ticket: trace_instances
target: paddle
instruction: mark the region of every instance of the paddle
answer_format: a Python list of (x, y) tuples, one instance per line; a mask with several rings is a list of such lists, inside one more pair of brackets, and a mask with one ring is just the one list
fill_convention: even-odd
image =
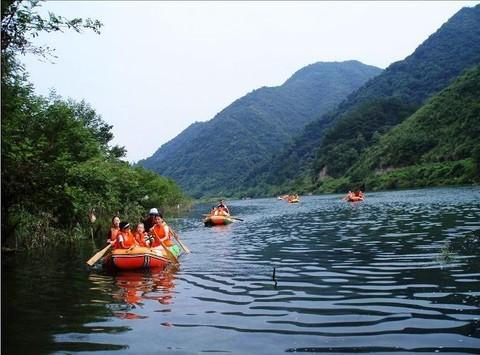
[(191, 252), (185, 244), (181, 241), (176, 233), (173, 229), (170, 229), (171, 234), (172, 234), (177, 241), (185, 252), (186, 253), (188, 254), (191, 253)]
[(104, 255), (112, 246), (113, 245), (109, 243), (107, 246), (98, 252), (87, 261), (86, 262), (89, 266), (93, 266), (97, 261), (101, 259)]
[[(188, 249), (188, 248), (179, 238), (177, 234), (173, 229), (169, 227), (169, 231), (174, 237), (180, 245), (184, 251), (184, 252), (188, 254), (192, 252)], [(167, 221), (164, 218), (163, 221), (168, 225)]]
[(178, 264), (178, 260), (176, 256), (172, 253), (161, 239), (156, 233), (155, 229), (153, 227), (153, 236), (156, 237), (160, 244), (165, 250), (168, 258), (175, 264), (177, 265)]
[(169, 259), (175, 264), (177, 265), (179, 264), (178, 261), (177, 257), (172, 253), (164, 243), (162, 240), (158, 239), (161, 245), (165, 250)]

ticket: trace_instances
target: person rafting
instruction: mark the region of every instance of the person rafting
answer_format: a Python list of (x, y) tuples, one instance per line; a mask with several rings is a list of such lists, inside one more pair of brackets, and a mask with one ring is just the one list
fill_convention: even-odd
[(155, 218), (160, 214), (157, 208), (152, 208), (149, 210), (149, 214), (147, 218), (143, 222), (145, 230), (148, 231), (155, 225)]
[(364, 199), (364, 193), (360, 190), (358, 189), (353, 192), (352, 191), (348, 191), (347, 195), (343, 198), (346, 201), (354, 202), (359, 201), (363, 201)]
[(216, 208), (221, 211), (223, 210), (227, 215), (230, 215), (230, 212), (228, 208), (224, 202), (224, 200), (219, 200), (219, 203)]
[(177, 257), (180, 253), (180, 248), (172, 242), (170, 230), (167, 224), (163, 220), (162, 216), (159, 213), (155, 218), (155, 225), (149, 230), (150, 242), (150, 247), (156, 247), (162, 245), (166, 247)]
[(132, 233), (130, 228), (130, 224), (125, 221), (120, 223), (120, 232), (117, 234), (115, 243), (114, 248), (117, 249), (127, 249), (136, 245), (137, 245), (136, 241)]
[(148, 247), (147, 238), (147, 233), (145, 232), (145, 228), (143, 223), (138, 223), (135, 230), (134, 237), (136, 241), (139, 246)]
[(118, 216), (114, 216), (112, 219), (107, 241), (111, 243), (115, 242), (117, 236), (120, 231), (120, 219)]
[(363, 198), (364, 196), (363, 192), (360, 190), (355, 190), (354, 195), (355, 197), (359, 198)]

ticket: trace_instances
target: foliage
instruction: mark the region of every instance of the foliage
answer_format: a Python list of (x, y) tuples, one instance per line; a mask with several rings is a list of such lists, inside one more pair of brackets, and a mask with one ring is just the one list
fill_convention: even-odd
[[(109, 144), (113, 137), (111, 129), (87, 103), (63, 99), (54, 93), (47, 97), (35, 96), (32, 85), (26, 80), (26, 74), (17, 63), (15, 55), (32, 49), (33, 45), (26, 39), (29, 31), (59, 31), (62, 25), (76, 29), (83, 22), (77, 19), (70, 22), (52, 14), (46, 22), (31, 11), (36, 2), (23, 3), (11, 2), (10, 6), (15, 7), (16, 11), (2, 7), (2, 28), (7, 25), (9, 45), (2, 52), (2, 62), (6, 61), (10, 66), (2, 80), (1, 170), (2, 204), (2, 241), (30, 247), (39, 247), (75, 239), (80, 236), (85, 236), (89, 226), (88, 213), (94, 209), (98, 219), (108, 225), (112, 214), (120, 213), (122, 219), (129, 218), (138, 221), (147, 208), (174, 205), (185, 198), (175, 182), (141, 168), (135, 168), (119, 159), (125, 154), (124, 148)], [(87, 28), (91, 25), (98, 22), (87, 22)], [(8, 22), (3, 14), (9, 15)], [(2, 32), (2, 47), (4, 39)]]
[(397, 98), (382, 98), (363, 104), (356, 110), (347, 112), (336, 125), (326, 130), (322, 146), (317, 152), (317, 157), (314, 163), (314, 170), (319, 171), (325, 168), (328, 175), (335, 177), (341, 176), (346, 171), (357, 161), (362, 151), (373, 143), (375, 136), (377, 140), (379, 135), (386, 132), (403, 118), (414, 111), (412, 107), (404, 104)]
[(379, 73), (379, 69), (354, 61), (338, 63), (316, 63), (303, 68), (296, 73), (281, 86), (271, 88), (265, 87), (254, 91), (236, 101), (220, 112), (209, 122), (193, 124), (173, 140), (164, 145), (151, 157), (139, 162), (139, 165), (173, 178), (194, 197), (209, 195), (231, 195), (253, 167), (258, 165), (283, 145), (319, 112), (326, 112), (332, 109), (352, 91), (373, 76)]
[(377, 144), (368, 149), (360, 160), (348, 173), (352, 180), (359, 180), (367, 178), (375, 188), (389, 187), (420, 186), (427, 186), (443, 184), (462, 184), (478, 182), (478, 174), (480, 143), (480, 129), (478, 120), (480, 115), (480, 65), (468, 71), (456, 81), (433, 98), (414, 114), (382, 137)]
[(61, 31), (65, 29), (71, 29), (77, 32), (82, 32), (83, 29), (89, 29), (99, 34), (102, 23), (98, 20), (75, 18), (70, 20), (49, 12), (48, 17), (42, 17), (37, 10), (40, 4), (40, 0), (4, 0), (1, 5), (1, 16), (2, 20), (1, 31), (1, 47), (2, 53), (19, 53), (24, 54), (28, 52), (45, 57), (53, 55), (53, 49), (36, 45), (32, 40), (42, 32), (47, 33)]
[(368, 190), (380, 190), (435, 186), (458, 185), (465, 185), (471, 183), (472, 179), (473, 167), (471, 160), (467, 159), (466, 160), (437, 163), (427, 163), (400, 168), (381, 174), (369, 176), (364, 180)]
[[(289, 145), (279, 150), (266, 166), (260, 166), (245, 181), (243, 188), (250, 186), (258, 182), (277, 184), (284, 184), (286, 180), (294, 179), (298, 175), (308, 172), (314, 181), (318, 181), (318, 177), (320, 173), (338, 177), (344, 175), (351, 166), (361, 155), (363, 151), (377, 141), (380, 135), (405, 119), (431, 96), (447, 86), (465, 70), (480, 63), (480, 5), (470, 8), (465, 8), (461, 10), (417, 48), (414, 53), (403, 60), (392, 64), (384, 72), (370, 80), (359, 89), (353, 93), (333, 111), (318, 117), (315, 121), (307, 125), (301, 134), (292, 140)], [(413, 144), (422, 149), (428, 148), (431, 143), (417, 140)]]
[(354, 190), (358, 189), (365, 190), (359, 187), (351, 187), (353, 186), (351, 182), (347, 177), (333, 178), (329, 177), (324, 180), (321, 185), (317, 186), (314, 191), (317, 193), (330, 193), (345, 192), (350, 190)]

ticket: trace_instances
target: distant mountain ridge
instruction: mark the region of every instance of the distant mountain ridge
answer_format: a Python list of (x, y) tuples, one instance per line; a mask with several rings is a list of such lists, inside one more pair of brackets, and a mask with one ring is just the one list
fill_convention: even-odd
[(371, 147), (367, 149), (360, 159), (346, 174), (350, 182), (357, 184), (361, 182), (367, 185), (370, 190), (378, 189), (418, 187), (454, 183), (459, 184), (480, 183), (480, 66), (476, 66), (434, 97), (407, 119), (384, 135)]
[(279, 87), (265, 87), (255, 90), (234, 102), (220, 112), (211, 121), (192, 124), (175, 138), (162, 146), (150, 157), (137, 163), (146, 168), (175, 179), (186, 192), (196, 197), (207, 195), (227, 195), (254, 165), (258, 164), (287, 142), (317, 115), (332, 110), (350, 93), (381, 72), (381, 69), (363, 64), (357, 61), (322, 63), (321, 62), (309, 65), (299, 70)]
[(307, 125), (301, 134), (280, 150), (267, 162), (251, 171), (237, 190), (249, 195), (259, 195), (267, 193), (277, 193), (291, 189), (314, 189), (329, 177), (341, 177), (357, 160), (365, 149), (375, 143), (376, 139), (409, 116), (431, 96), (447, 86), (465, 70), (480, 63), (480, 5), (470, 8), (464, 8), (459, 11), (418, 47), (410, 56), (389, 66), (384, 72), (370, 80), (360, 88), (348, 96), (335, 111), (325, 114)]

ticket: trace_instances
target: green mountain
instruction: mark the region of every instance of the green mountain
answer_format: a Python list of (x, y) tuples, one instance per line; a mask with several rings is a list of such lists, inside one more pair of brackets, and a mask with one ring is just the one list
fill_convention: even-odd
[(480, 181), (480, 65), (463, 75), (451, 85), (442, 91), (407, 119), (380, 138), (378, 143), (368, 149), (360, 161), (351, 168), (347, 175), (351, 182), (365, 182), (369, 190), (378, 189), (428, 186), (448, 184), (465, 184)]
[(253, 166), (258, 164), (287, 142), (317, 115), (333, 109), (350, 93), (381, 72), (378, 68), (355, 61), (320, 63), (311, 64), (299, 70), (281, 86), (260, 88), (237, 100), (220, 112), (210, 122), (194, 123), (175, 138), (161, 147), (150, 157), (137, 163), (142, 166), (174, 179), (191, 195), (197, 197), (207, 195), (228, 195), (231, 191)]
[(480, 63), (480, 4), (472, 8), (463, 8), (451, 18), (414, 51), (414, 53), (403, 60), (392, 64), (380, 75), (372, 79), (352, 94), (334, 111), (322, 116), (306, 126), (302, 133), (278, 152), (265, 164), (254, 169), (242, 183), (243, 190), (249, 187), (248, 194), (276, 193), (282, 190), (308, 188), (313, 184), (320, 184), (329, 177), (341, 177), (355, 163), (363, 151), (377, 141), (378, 137), (409, 116), (431, 96), (447, 86), (466, 69)]

